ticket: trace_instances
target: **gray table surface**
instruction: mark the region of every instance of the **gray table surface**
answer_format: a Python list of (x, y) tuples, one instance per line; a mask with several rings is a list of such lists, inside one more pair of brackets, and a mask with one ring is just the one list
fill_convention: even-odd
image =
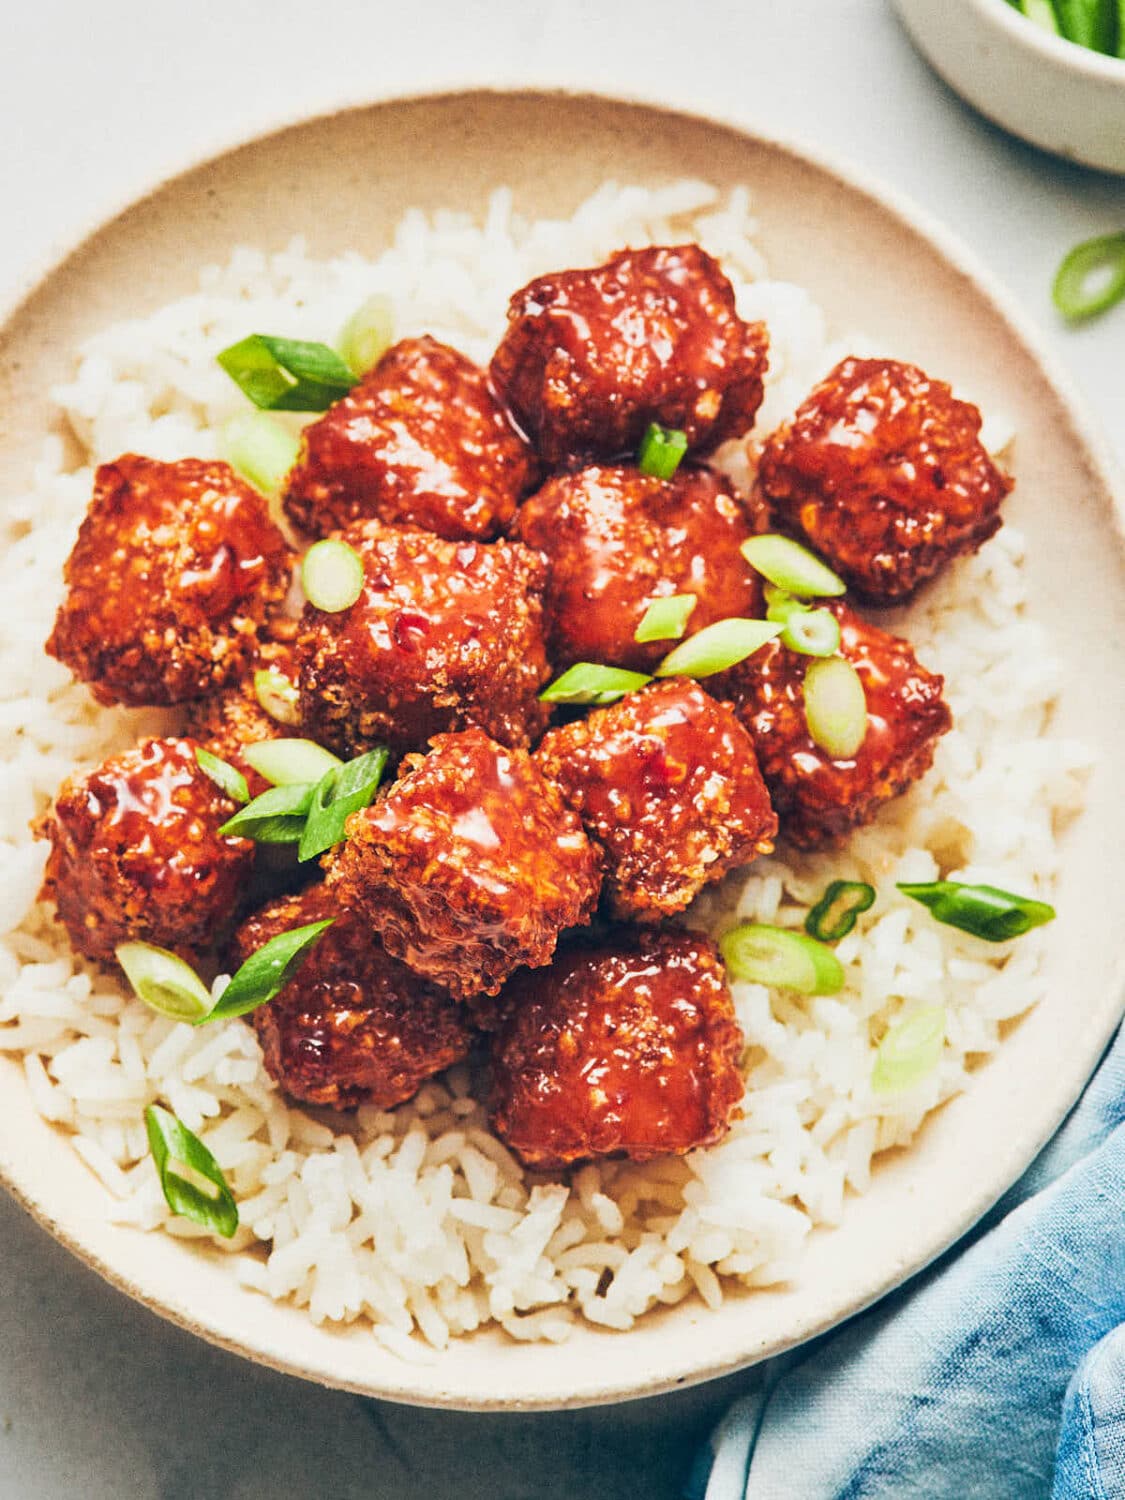
[[(206, 0), (191, 6), (164, 0), (39, 0), (4, 9), (0, 63), (4, 235), (0, 235), (0, 300), (7, 301), (83, 228), (194, 156), (284, 119), (385, 93), (455, 81), (583, 84), (722, 111), (838, 152), (916, 198), (972, 245), (1036, 320), (1125, 459), (1125, 308), (1080, 332), (1062, 328), (1047, 295), (1053, 266), (1073, 241), (1125, 226), (1125, 182), (1051, 160), (1001, 134), (963, 107), (916, 56), (882, 0), (702, 0), (499, 0), (338, 0), (329, 8), (282, 0)], [(572, 1414), (495, 1417), (416, 1411), (326, 1392), (250, 1366), (162, 1323), (84, 1270), (0, 1192), (0, 1500), (251, 1500), (382, 1497), (399, 1500), (666, 1497), (677, 1495), (694, 1447), (746, 1378), (738, 1377), (658, 1401)]]

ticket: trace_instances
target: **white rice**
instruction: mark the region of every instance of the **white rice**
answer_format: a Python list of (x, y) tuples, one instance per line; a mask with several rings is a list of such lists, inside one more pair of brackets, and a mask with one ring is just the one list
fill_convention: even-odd
[[(1043, 993), (1041, 933), (998, 949), (941, 926), (895, 892), (895, 881), (967, 877), (1049, 897), (1057, 866), (1056, 827), (1082, 804), (1083, 751), (1049, 734), (1056, 673), (1044, 631), (1027, 617), (1022, 538), (1008, 526), (976, 557), (957, 565), (910, 610), (906, 628), (924, 663), (944, 673), (955, 722), (923, 784), (836, 854), (765, 858), (699, 901), (691, 920), (719, 932), (737, 916), (795, 927), (831, 878), (859, 878), (877, 886), (878, 904), (837, 947), (849, 981), (840, 996), (804, 1000), (736, 983), (748, 1083), (743, 1115), (720, 1147), (651, 1163), (599, 1162), (556, 1182), (525, 1172), (491, 1133), (467, 1066), (457, 1066), (392, 1114), (371, 1108), (333, 1119), (288, 1106), (264, 1072), (254, 1032), (239, 1021), (196, 1030), (156, 1016), (71, 952), (61, 929), (36, 901), (46, 852), (27, 828), (77, 762), (91, 765), (144, 732), (167, 732), (174, 715), (103, 710), (41, 651), (61, 590), (61, 569), (91, 492), (92, 466), (131, 449), (165, 459), (216, 454), (217, 430), (242, 401), (213, 355), (251, 329), (330, 339), (352, 310), (376, 291), (392, 299), (399, 334), (430, 332), (484, 362), (497, 342), (510, 291), (546, 269), (595, 263), (626, 243), (698, 241), (722, 258), (744, 315), (764, 318), (771, 331), (770, 382), (757, 433), (768, 432), (838, 357), (868, 348), (856, 335), (830, 342), (824, 316), (802, 289), (766, 278), (745, 191), (724, 200), (700, 182), (656, 190), (606, 184), (567, 221), (524, 222), (503, 189), (492, 196), (483, 225), (451, 213), (406, 215), (384, 255), (312, 261), (299, 240), (271, 257), (249, 248), (200, 273), (199, 290), (147, 318), (111, 326), (84, 346), (73, 382), (55, 394), (91, 465), (66, 473), (61, 443), (47, 440), (32, 490), (5, 501), (6, 606), (1, 619), (0, 838), (0, 1050), (20, 1056), (34, 1107), (71, 1133), (77, 1152), (107, 1188), (107, 1214), (133, 1225), (196, 1239), (206, 1232), (167, 1213), (146, 1144), (141, 1114), (159, 1099), (213, 1150), (239, 1202), (242, 1224), (229, 1249), (233, 1273), (261, 1294), (302, 1304), (316, 1322), (367, 1320), (380, 1344), (414, 1360), (493, 1319), (517, 1339), (565, 1339), (576, 1319), (624, 1330), (651, 1307), (696, 1295), (715, 1308), (732, 1281), (760, 1287), (795, 1276), (808, 1232), (838, 1222), (846, 1193), (865, 1190), (877, 1152), (909, 1142), (928, 1112), (968, 1083), (971, 1060), (999, 1046), (1001, 1024), (1035, 1004)], [(906, 1094), (875, 1095), (870, 1084), (876, 1044), (896, 1014), (915, 1005), (945, 1004), (948, 1034), (939, 1068)], [(734, 477), (748, 480), (747, 457), (731, 444), (724, 457)]]

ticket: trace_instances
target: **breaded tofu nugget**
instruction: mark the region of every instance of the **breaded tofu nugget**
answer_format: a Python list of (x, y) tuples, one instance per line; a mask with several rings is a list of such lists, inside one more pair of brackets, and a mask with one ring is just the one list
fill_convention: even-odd
[(504, 992), (509, 1017), (494, 1038), (490, 1116), (495, 1133), (531, 1168), (557, 1169), (592, 1158), (621, 1155), (637, 1160), (685, 1152), (720, 1141), (745, 1090), (738, 1063), (743, 1043), (718, 951), (708, 937), (685, 931), (622, 928), (599, 943), (569, 945), (549, 969), (516, 975)]
[(191, 739), (149, 739), (109, 759), (93, 772), (72, 776), (64, 785), (38, 831), (51, 842), (42, 895), (52, 901), (75, 949), (93, 959), (110, 962), (119, 943), (138, 940), (169, 948), (190, 959), (214, 946), (233, 925), (254, 865), (254, 845), (245, 839), (220, 836), (218, 829), (235, 811), (235, 804), (198, 768)]
[(515, 431), (491, 394), (484, 372), (456, 350), (426, 337), (403, 340), (390, 349), (349, 393), (303, 431), (300, 458), (288, 478), (284, 509), (304, 533), (320, 537), (370, 517), (429, 531), (451, 540), (488, 540), (501, 533), (514, 514), (518, 501), (533, 482), (537, 465), (529, 447)]
[(728, 705), (716, 701), (692, 680), (670, 679), (649, 686), (546, 735), (533, 757), (545, 776), (555, 783), (605, 857), (605, 893), (611, 913), (620, 918), (652, 921), (684, 910), (705, 884), (771, 850), (777, 824), (749, 736)]
[(102, 704), (170, 705), (201, 697), (240, 677), (255, 653), (258, 633), (268, 614), (284, 598), (290, 579), (291, 555), (283, 536), (271, 520), (265, 500), (222, 462), (191, 460), (166, 463), (132, 454), (97, 469), (93, 498), (65, 567), (66, 594), (45, 649), (71, 669)]
[(331, 615), (307, 604), (296, 644), (302, 719), (307, 734), (342, 754), (353, 755), (385, 743), (397, 754), (421, 747), (432, 734), (478, 725), (504, 744), (523, 747), (539, 736), (548, 714), (536, 696), (549, 675), (542, 636), (542, 593), (546, 572), (541, 558), (520, 544), (449, 542), (432, 535), (368, 521), (341, 534), (364, 561), (365, 579), (360, 597), (350, 609)]
[(955, 398), (946, 383), (928, 378), (918, 367), (888, 359), (849, 359), (842, 362), (814, 389), (793, 418), (768, 439), (759, 464), (759, 485), (783, 524), (805, 538), (862, 598), (877, 604), (904, 600), (957, 555), (976, 551), (1001, 526), (1000, 505), (1013, 483), (993, 462), (980, 440), (981, 414), (975, 406)]
[(594, 466), (554, 477), (521, 507), (511, 535), (542, 552), (549, 562), (545, 601), (548, 655), (556, 671), (582, 660), (649, 672), (675, 642), (636, 643), (634, 637), (649, 604), (659, 597), (692, 592), (698, 599), (688, 622), (691, 633), (728, 616), (761, 616), (764, 612), (759, 576), (739, 553), (740, 543), (766, 527), (765, 515), (748, 508), (724, 478), (711, 468), (684, 465), (669, 482), (628, 466)]
[(515, 967), (548, 964), (562, 929), (589, 922), (600, 890), (599, 858), (576, 817), (523, 751), (505, 749), (478, 729), (434, 737), (430, 754), (408, 756), (401, 776), (380, 799), (348, 820), (347, 836), (328, 877), (341, 902), (360, 911), (382, 939), (387, 951), (460, 998), (496, 993)]
[(908, 642), (865, 621), (841, 601), (829, 604), (841, 627), (840, 654), (853, 665), (863, 685), (867, 708), (866, 738), (852, 759), (835, 759), (811, 739), (805, 718), (803, 680), (814, 658), (794, 652), (775, 639), (729, 673), (737, 713), (748, 730), (784, 836), (801, 846), (817, 847), (839, 843), (851, 829), (871, 821), (886, 801), (905, 791), (930, 768), (937, 740), (952, 726), (952, 717), (942, 695), (943, 678), (920, 666)]
[(267, 1072), (292, 1098), (314, 1105), (346, 1109), (365, 1103), (388, 1109), (413, 1097), (425, 1080), (466, 1056), (473, 1039), (462, 1008), (448, 994), (416, 975), (386, 952), (363, 917), (341, 908), (323, 884), (269, 903), (240, 926), (233, 941), (232, 965), (239, 964), (281, 933), (327, 918), (334, 919), (275, 998), (253, 1012), (253, 1023), (263, 1049)]

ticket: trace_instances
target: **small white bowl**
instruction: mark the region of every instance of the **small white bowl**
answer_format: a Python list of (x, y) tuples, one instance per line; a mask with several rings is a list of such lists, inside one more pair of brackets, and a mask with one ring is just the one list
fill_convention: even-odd
[(1002, 127), (1055, 154), (1106, 170), (1125, 174), (1125, 60), (1110, 58), (1050, 34), (1016, 11), (1006, 0), (893, 0), (900, 17), (921, 52), (947, 83), (983, 114)]

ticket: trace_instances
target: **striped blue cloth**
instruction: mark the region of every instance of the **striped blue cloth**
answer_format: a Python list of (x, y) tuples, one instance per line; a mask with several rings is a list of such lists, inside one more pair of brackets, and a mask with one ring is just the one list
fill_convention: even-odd
[(1033, 1500), (1125, 1500), (1125, 1029), (1121, 1031), (1070, 1118), (1022, 1178), (967, 1239), (909, 1285), (842, 1328), (748, 1373), (749, 1391), (727, 1415), (696, 1464), (687, 1500)]

